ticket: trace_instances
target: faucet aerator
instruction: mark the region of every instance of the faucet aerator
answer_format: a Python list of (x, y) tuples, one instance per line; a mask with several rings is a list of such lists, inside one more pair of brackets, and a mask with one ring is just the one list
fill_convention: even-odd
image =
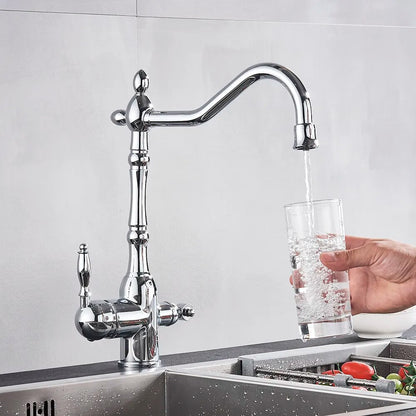
[(312, 123), (305, 123), (301, 124), (297, 124), (295, 127), (295, 139), (293, 149), (306, 151), (317, 148), (319, 145), (318, 141), (316, 138), (316, 126)]

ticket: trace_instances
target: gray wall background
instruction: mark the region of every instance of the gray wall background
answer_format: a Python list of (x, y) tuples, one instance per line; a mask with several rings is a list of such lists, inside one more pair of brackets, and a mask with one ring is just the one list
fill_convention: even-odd
[[(48, 1), (0, 0), (0, 109), (1, 115), (0, 188), (2, 194), (0, 224), (0, 291), (2, 300), (0, 355), (0, 373), (112, 360), (119, 358), (117, 340), (90, 343), (78, 336), (72, 320), (78, 304), (78, 283), (75, 271), (77, 244), (86, 241), (90, 246), (93, 270), (91, 286), (94, 298), (115, 298), (127, 264), (126, 236), (129, 198), (128, 165), (129, 133), (109, 123), (111, 111), (125, 107), (132, 94), (131, 78), (140, 67), (150, 75), (149, 97), (158, 110), (190, 109), (201, 105), (246, 66), (265, 61), (281, 63), (296, 72), (310, 91), (321, 147), (311, 154), (314, 198), (343, 198), (347, 234), (387, 237), (415, 244), (416, 189), (414, 76), (416, 64), (414, 56), (416, 9), (412, 1), (306, 1), (214, 2), (167, 0)], [(266, 80), (253, 86), (208, 124), (196, 128), (156, 129), (150, 133), (151, 166), (149, 179), (150, 267), (158, 286), (160, 299), (193, 302), (199, 314), (192, 321), (160, 329), (161, 354), (297, 338), (296, 318), (289, 273), (283, 205), (304, 199), (303, 156), (292, 150), (293, 105), (286, 91), (278, 84)]]

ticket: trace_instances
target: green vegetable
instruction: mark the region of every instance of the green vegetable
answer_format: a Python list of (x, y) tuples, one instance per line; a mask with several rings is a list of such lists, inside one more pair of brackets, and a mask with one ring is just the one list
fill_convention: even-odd
[(400, 380), (402, 379), (399, 374), (395, 373), (391, 373), (386, 376), (386, 379), (395, 380)]
[(397, 379), (391, 379), (394, 380), (395, 384), (395, 391), (397, 392), (401, 392), (403, 388), (401, 381)]
[(414, 360), (412, 360), (409, 366), (404, 366), (403, 368), (407, 371), (409, 375), (416, 375), (416, 367), (413, 361)]
[(411, 385), (405, 385), (402, 390), (401, 393), (403, 395), (408, 395), (415, 396), (415, 388)]

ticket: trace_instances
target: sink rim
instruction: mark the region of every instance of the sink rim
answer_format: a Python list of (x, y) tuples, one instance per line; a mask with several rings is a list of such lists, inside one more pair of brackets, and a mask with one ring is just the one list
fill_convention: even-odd
[[(44, 391), (54, 391), (57, 395), (61, 386), (65, 386), (65, 392), (60, 393), (63, 398), (70, 396), (71, 392), (85, 384), (86, 397), (91, 397), (93, 391), (98, 391), (103, 385), (107, 389), (113, 385), (117, 386), (116, 390), (133, 386), (137, 391), (141, 389), (147, 392), (150, 385), (156, 382), (160, 386), (165, 386), (163, 390), (158, 391), (157, 401), (165, 403), (169, 384), (167, 380), (170, 375), (178, 375), (192, 378), (209, 379), (213, 381), (220, 381), (231, 382), (242, 387), (246, 385), (275, 387), (279, 392), (286, 391), (293, 393), (294, 391), (320, 394), (321, 397), (334, 397), (338, 396), (349, 397), (355, 400), (371, 398), (376, 401), (386, 401), (391, 404), (385, 406), (351, 411), (351, 415), (361, 416), (383, 412), (416, 409), (416, 396), (413, 400), (405, 399), (401, 396), (385, 393), (361, 391), (346, 388), (317, 385), (288, 381), (262, 378), (226, 372), (227, 369), (233, 369), (239, 363), (238, 358), (234, 358), (163, 367), (163, 366), (140, 370), (126, 371), (120, 371), (116, 373), (87, 376), (44, 381), (0, 387), (0, 405), (4, 397), (7, 406), (7, 393), (18, 394), (28, 392), (21, 397), (41, 397)], [(121, 380), (126, 382), (121, 384)]]
[(193, 377), (209, 378), (221, 380), (231, 380), (235, 382), (242, 382), (250, 384), (263, 385), (272, 385), (284, 388), (345, 395), (356, 397), (361, 396), (366, 397), (370, 396), (399, 403), (412, 402), (416, 402), (416, 397), (396, 395), (388, 393), (365, 391), (353, 390), (349, 388), (318, 385), (293, 381), (271, 379), (246, 375), (225, 371), (231, 369), (240, 364), (238, 358), (234, 359), (226, 359), (187, 364), (183, 364), (171, 366), (160, 366), (138, 370), (120, 371), (116, 373), (104, 374), (42, 381), (30, 383), (5, 386), (0, 387), (0, 394), (6, 393), (40, 389), (47, 387), (56, 388), (60, 386), (75, 385), (84, 383), (107, 382), (113, 380), (118, 382), (122, 379), (130, 380), (135, 378), (140, 379), (156, 378), (168, 374), (178, 374)]

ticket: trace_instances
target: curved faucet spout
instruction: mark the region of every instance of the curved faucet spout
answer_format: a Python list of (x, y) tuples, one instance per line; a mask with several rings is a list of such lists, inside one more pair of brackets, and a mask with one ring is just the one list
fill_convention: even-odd
[(151, 107), (141, 113), (142, 128), (146, 129), (153, 126), (189, 126), (198, 125), (210, 120), (246, 89), (258, 80), (266, 78), (272, 79), (278, 81), (287, 89), (291, 96), (294, 103), (296, 115), (295, 136), (294, 148), (301, 150), (309, 150), (317, 147), (316, 132), (315, 126), (312, 121), (312, 110), (308, 92), (298, 77), (290, 70), (280, 65), (271, 63), (264, 63), (252, 66), (241, 73), (207, 102), (199, 108), (189, 111), (156, 111)]

